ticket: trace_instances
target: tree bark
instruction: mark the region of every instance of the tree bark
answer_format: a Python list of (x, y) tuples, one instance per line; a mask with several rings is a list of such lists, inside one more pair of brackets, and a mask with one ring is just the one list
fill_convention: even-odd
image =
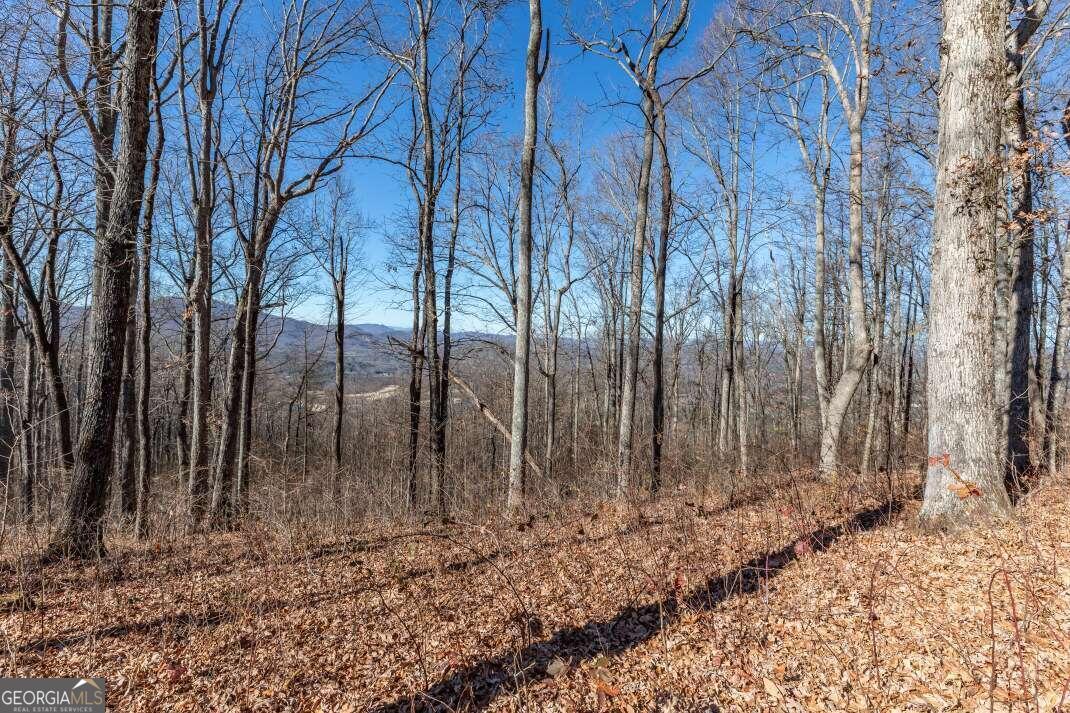
[[(15, 444), (15, 419), (17, 414), (18, 400), (15, 390), (15, 356), (17, 333), (15, 317), (16, 301), (16, 284), (14, 268), (8, 261), (4, 259), (0, 300), (0, 490), (5, 490), (9, 480), (11, 459)], [(10, 226), (0, 225), (0, 230), (7, 230)]]
[(340, 495), (341, 487), (342, 457), (342, 430), (345, 411), (345, 356), (344, 351), (346, 295), (346, 277), (344, 271), (340, 278), (334, 281), (335, 317), (335, 371), (334, 375), (335, 387), (335, 407), (332, 445), (333, 487), (336, 498)]
[[(151, 269), (153, 242), (153, 225), (155, 201), (165, 140), (160, 87), (154, 82), (154, 106), (155, 142), (150, 167), (150, 178), (144, 201), (142, 216), (142, 238), (139, 271), (139, 310), (137, 342), (138, 356), (136, 421), (138, 444), (138, 460), (136, 476), (136, 499), (135, 532), (137, 537), (143, 539), (149, 535), (153, 457), (151, 440), (152, 434), (149, 405), (152, 383), (152, 363), (151, 340), (152, 317), (151, 308)], [(185, 415), (180, 413), (180, 421)]]
[(104, 553), (103, 522), (112, 472), (115, 419), (122, 373), (114, 368), (122, 359), (129, 307), (133, 252), (143, 191), (149, 123), (149, 100), (163, 0), (136, 0), (130, 4), (125, 49), (125, 62), (119, 100), (121, 137), (116, 159), (116, 173), (107, 226), (95, 248), (94, 265), (91, 350), (87, 373), (87, 385), (76, 461), (62, 524), (48, 548), (49, 556), (90, 557)]
[(506, 503), (506, 509), (511, 513), (518, 511), (522, 504), (525, 492), (524, 456), (527, 448), (528, 404), (532, 293), (532, 272), (531, 257), (533, 241), (532, 214), (533, 187), (538, 133), (538, 94), (545, 67), (540, 68), (540, 57), (542, 50), (542, 17), (541, 0), (529, 0), (529, 33), (525, 66), (524, 127), (521, 160), (519, 207), (519, 258), (516, 297), (516, 338), (514, 352), (514, 368), (510, 446), (510, 457)]
[(240, 419), (242, 412), (242, 389), (247, 365), (246, 358), (247, 321), (249, 317), (249, 284), (248, 281), (235, 308), (234, 326), (232, 330), (223, 407), (223, 421), (221, 426), (216, 457), (215, 473), (209, 511), (212, 528), (230, 528), (234, 521), (234, 490), (236, 467), (236, 457), (240, 432)]
[(655, 94), (656, 132), (660, 162), (661, 178), (660, 214), (658, 248), (655, 265), (655, 314), (653, 356), (652, 419), (652, 451), (651, 492), (656, 494), (661, 488), (662, 451), (665, 433), (664, 347), (665, 317), (665, 295), (669, 242), (671, 227), (673, 200), (672, 171), (667, 144), (668, 138), (666, 108), (660, 97)]
[(967, 524), (977, 512), (1006, 513), (1010, 507), (997, 457), (993, 351), (994, 248), (1000, 199), (1000, 133), (1003, 99), (1006, 91), (1003, 35), (1007, 17), (1007, 5), (999, 0), (963, 0), (944, 3), (940, 84), (939, 142), (932, 255), (927, 394), (929, 463), (920, 520), (932, 526)]
[[(120, 442), (115, 454), (116, 466), (119, 470), (119, 517), (124, 525), (133, 523), (136, 515), (136, 499), (137, 495), (136, 472), (137, 447), (136, 426), (136, 395), (135, 391), (136, 369), (135, 363), (136, 357), (137, 331), (134, 326), (137, 321), (136, 303), (132, 298), (129, 304), (125, 342), (123, 353), (120, 410), (121, 418), (117, 424), (116, 438)], [(135, 297), (138, 293), (138, 270), (131, 270), (130, 294)]]

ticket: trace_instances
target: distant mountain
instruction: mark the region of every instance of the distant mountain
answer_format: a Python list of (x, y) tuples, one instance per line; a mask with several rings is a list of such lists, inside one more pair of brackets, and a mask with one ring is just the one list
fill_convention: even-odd
[[(267, 353), (267, 363), (276, 367), (301, 369), (306, 358), (313, 362), (322, 351), (317, 371), (324, 376), (333, 372), (335, 350), (333, 325), (326, 325), (291, 317), (268, 313), (263, 315), (259, 332), (260, 350)], [(392, 381), (408, 374), (409, 362), (403, 346), (411, 341), (411, 330), (374, 323), (346, 324), (343, 346), (346, 372), (351, 376)], [(179, 337), (185, 304), (176, 297), (157, 300), (154, 306), (155, 328), (170, 341)], [(232, 328), (235, 306), (227, 303), (216, 303), (213, 308), (214, 319), (213, 332), (220, 339), (226, 338)], [(501, 340), (502, 336), (476, 332), (463, 332), (456, 335), (457, 339), (472, 339)]]
[[(262, 354), (267, 353), (266, 362), (272, 368), (297, 371), (303, 368), (306, 356), (311, 361), (318, 359), (317, 375), (326, 380), (333, 374), (335, 349), (332, 325), (326, 325), (287, 316), (268, 313), (262, 315), (259, 333), (259, 347)], [(404, 345), (411, 341), (411, 330), (375, 323), (359, 323), (346, 326), (344, 343), (345, 369), (350, 376), (391, 384), (408, 375), (409, 363)], [(153, 302), (153, 332), (168, 343), (172, 351), (179, 352), (185, 304), (179, 297), (161, 297)], [(213, 306), (213, 337), (218, 340), (228, 339), (234, 324), (235, 305), (217, 301)], [(511, 346), (513, 336), (471, 331), (459, 331), (454, 334), (455, 341), (487, 341)], [(78, 330), (84, 322), (84, 307), (70, 304), (64, 311), (64, 323), (72, 332)]]
[(402, 329), (374, 323), (359, 323), (361, 324), (347, 325), (347, 330), (355, 330), (379, 337), (393, 336), (399, 338), (410, 334), (409, 330)]

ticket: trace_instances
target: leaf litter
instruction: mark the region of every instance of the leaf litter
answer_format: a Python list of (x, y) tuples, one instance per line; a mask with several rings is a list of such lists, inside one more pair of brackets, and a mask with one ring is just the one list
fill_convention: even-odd
[(25, 571), (9, 555), (0, 585), (0, 638), (3, 676), (102, 676), (107, 680), (109, 710), (136, 711), (599, 711), (1070, 711), (1070, 484), (1046, 481), (1024, 499), (1015, 520), (951, 534), (926, 533), (915, 527), (917, 476), (907, 474), (881, 486), (793, 477), (742, 503), (684, 491), (641, 504), (577, 503), (517, 526), (504, 521), (420, 527), (368, 523), (350, 533), (259, 530), (143, 545), (117, 540), (107, 563)]

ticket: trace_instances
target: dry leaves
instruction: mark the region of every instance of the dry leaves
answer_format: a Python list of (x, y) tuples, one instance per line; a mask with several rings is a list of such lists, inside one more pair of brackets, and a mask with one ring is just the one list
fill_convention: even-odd
[[(739, 507), (684, 494), (645, 506), (579, 508), (531, 521), (531, 527), (457, 524), (425, 531), (371, 525), (346, 537), (326, 537), (311, 529), (289, 539), (260, 533), (220, 536), (207, 548), (201, 540), (134, 551), (131, 544), (113, 568), (45, 569), (33, 587), (33, 608), (9, 608), (0, 615), (6, 676), (98, 675), (109, 680), (108, 701), (113, 710), (401, 711), (405, 710), (836, 711), (1054, 711), (1070, 703), (1070, 530), (1070, 489), (1063, 483), (1046, 483), (1021, 505), (1021, 520), (998, 529), (939, 536), (915, 530), (916, 502), (877, 510), (885, 495), (856, 483), (818, 483), (795, 480)], [(1, 591), (18, 592), (23, 579), (10, 572), (0, 576)], [(904, 494), (917, 485), (909, 476), (896, 485)]]

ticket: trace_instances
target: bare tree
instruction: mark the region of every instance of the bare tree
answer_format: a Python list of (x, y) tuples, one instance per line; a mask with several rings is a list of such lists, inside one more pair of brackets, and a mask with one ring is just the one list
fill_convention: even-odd
[(152, 284), (151, 279), (155, 206), (165, 141), (165, 129), (162, 108), (165, 101), (161, 90), (168, 85), (175, 66), (173, 61), (163, 81), (153, 78), (153, 122), (155, 134), (150, 163), (149, 181), (143, 201), (141, 228), (141, 252), (138, 265), (139, 278), (137, 337), (137, 390), (136, 423), (138, 446), (138, 459), (136, 475), (136, 496), (135, 531), (138, 537), (145, 538), (149, 535), (153, 464), (152, 441), (152, 425), (150, 421), (150, 404), (153, 365), (151, 343), (152, 316), (151, 309)]
[(524, 128), (520, 170), (518, 275), (516, 299), (516, 339), (513, 358), (514, 366), (510, 453), (506, 505), (507, 511), (514, 512), (520, 508), (524, 495), (524, 457), (527, 446), (529, 361), (530, 357), (532, 290), (532, 253), (533, 241), (532, 218), (533, 189), (538, 131), (538, 92), (549, 62), (549, 38), (543, 39), (541, 0), (529, 0), (529, 32), (525, 68)]
[[(761, 30), (754, 34), (787, 54), (788, 58), (804, 58), (814, 65), (798, 67), (804, 80), (815, 72), (821, 75), (822, 87), (828, 87), (839, 102), (849, 136), (848, 188), (849, 216), (848, 280), (849, 334), (844, 367), (835, 382), (824, 368), (824, 331), (827, 327), (825, 308), (824, 204), (830, 163), (830, 145), (827, 132), (828, 101), (825, 97), (818, 105), (818, 146), (813, 150), (808, 148), (799, 117), (802, 105), (796, 94), (788, 99), (791, 124), (799, 143), (815, 195), (817, 267), (815, 271), (815, 343), (820, 353), (815, 355), (822, 420), (820, 470), (827, 473), (839, 469), (839, 446), (844, 420), (855, 393), (871, 363), (874, 351), (866, 314), (863, 259), (864, 226), (863, 215), (863, 133), (869, 102), (874, 52), (871, 41), (874, 21), (872, 0), (851, 3), (848, 10), (839, 15), (834, 7), (800, 5), (787, 8), (790, 17), (782, 21), (783, 34)], [(846, 47), (846, 58), (841, 62), (836, 52), (841, 45)]]
[(346, 298), (358, 268), (360, 244), (365, 223), (360, 217), (347, 214), (343, 205), (349, 190), (339, 178), (331, 183), (325, 209), (313, 212), (309, 251), (326, 275), (330, 284), (334, 343), (334, 422), (331, 449), (334, 493), (337, 498), (340, 494), (341, 480), (343, 471), (342, 452), (342, 437), (345, 412), (345, 354), (346, 320), (350, 306)]
[[(193, 268), (189, 287), (187, 311), (192, 315), (192, 397), (190, 427), (190, 454), (188, 480), (188, 511), (191, 524), (197, 524), (206, 512), (209, 484), (209, 403), (211, 399), (211, 376), (209, 372), (211, 351), (211, 327), (213, 316), (213, 252), (218, 189), (221, 161), (220, 153), (221, 131), (220, 106), (222, 77), (231, 54), (233, 33), (243, 0), (197, 0), (195, 26), (191, 32), (196, 39), (197, 62), (188, 70), (184, 46), (178, 49), (179, 95), (189, 188), (194, 214)], [(177, 2), (174, 6), (175, 24), (181, 34), (186, 32), (181, 7)], [(196, 109), (196, 122), (188, 106), (186, 86), (192, 87)]]
[(136, 0), (129, 6), (125, 42), (123, 79), (118, 100), (121, 136), (115, 160), (115, 176), (105, 232), (96, 241), (91, 347), (82, 425), (74, 470), (63, 523), (47, 549), (50, 556), (86, 557), (103, 553), (103, 519), (113, 466), (112, 451), (121, 375), (113, 366), (121, 363), (127, 325), (133, 255), (143, 191), (149, 127), (149, 101), (155, 66), (157, 38), (162, 12), (162, 0)]
[[(285, 7), (279, 22), (278, 39), (258, 68), (259, 81), (244, 112), (252, 127), (252, 138), (236, 160), (224, 156), (223, 165), (229, 184), (227, 200), (244, 263), (245, 278), (236, 313), (226, 398), (211, 501), (211, 519), (216, 526), (229, 526), (245, 510), (249, 483), (249, 461), (252, 445), (252, 418), (258, 355), (258, 332), (262, 313), (266, 263), (274, 234), (285, 209), (294, 201), (314, 193), (326, 178), (338, 172), (353, 148), (382, 122), (379, 110), (386, 91), (397, 73), (391, 66), (368, 89), (351, 100), (334, 103), (322, 101), (326, 90), (317, 84), (323, 72), (348, 55), (365, 30), (367, 9), (363, 6), (351, 11), (343, 0), (294, 0)], [(326, 126), (332, 127), (331, 138), (299, 153), (295, 148)], [(241, 180), (240, 170), (250, 176), (247, 183)], [(250, 197), (247, 205), (241, 201), (246, 192)]]

